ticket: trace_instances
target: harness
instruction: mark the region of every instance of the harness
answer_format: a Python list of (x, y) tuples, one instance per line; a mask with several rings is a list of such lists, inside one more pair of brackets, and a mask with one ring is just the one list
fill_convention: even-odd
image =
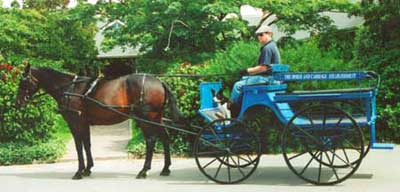
[[(96, 88), (100, 80), (99, 76), (91, 82), (92, 78), (82, 77), (75, 75), (71, 82), (56, 88), (53, 92), (62, 91), (65, 87), (66, 89), (62, 92), (61, 103), (59, 106), (60, 111), (68, 111), (73, 112), (81, 116), (83, 112), (81, 110), (75, 109), (71, 104), (71, 97), (77, 97), (83, 100), (95, 101), (89, 96)], [(155, 110), (159, 110), (146, 105), (144, 100), (145, 96), (145, 83), (147, 76), (146, 74), (142, 74), (142, 84), (140, 92), (139, 104), (140, 112), (144, 113)], [(132, 114), (138, 106), (135, 106), (138, 104), (131, 104), (129, 105), (107, 105), (108, 107), (116, 109), (128, 109)], [(84, 94), (79, 93), (75, 93), (74, 90), (77, 85), (75, 84), (89, 82), (87, 81), (91, 81), (89, 87), (82, 93)], [(35, 97), (39, 97), (47, 93), (43, 93), (33, 96)], [(100, 101), (95, 100), (98, 102)]]

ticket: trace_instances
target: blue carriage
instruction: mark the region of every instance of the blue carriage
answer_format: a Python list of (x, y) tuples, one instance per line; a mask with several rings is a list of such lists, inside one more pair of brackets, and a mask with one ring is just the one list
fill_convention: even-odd
[[(219, 118), (217, 114), (220, 109), (213, 100), (211, 90), (217, 91), (222, 88), (222, 82), (201, 82), (200, 87), (200, 107), (199, 112), (209, 124), (199, 134), (195, 142), (194, 151), (197, 165), (204, 175), (214, 181), (221, 183), (235, 183), (245, 180), (254, 172), (258, 165), (261, 154), (260, 138), (252, 128), (249, 123), (245, 122), (245, 114), (255, 106), (263, 106), (271, 110), (284, 126), (281, 135), (281, 144), (283, 156), (290, 170), (302, 179), (313, 184), (322, 185), (328, 185), (340, 183), (352, 175), (358, 168), (369, 149), (393, 149), (393, 144), (377, 143), (375, 125), (377, 117), (376, 108), (376, 100), (379, 84), (379, 76), (373, 72), (360, 71), (352, 72), (317, 72), (301, 73), (289, 72), (288, 65), (272, 65), (272, 74), (269, 78), (269, 82), (262, 84), (246, 85), (243, 90), (241, 109), (237, 119)], [(345, 81), (373, 81), (372, 85), (364, 88), (287, 92), (288, 83), (303, 81), (330, 81), (328, 80)], [(349, 111), (334, 103), (357, 103), (357, 107), (349, 107)], [(300, 108), (293, 104), (298, 103), (310, 103)], [(365, 139), (364, 132), (370, 137)], [(368, 128), (367, 132), (362, 130)]]

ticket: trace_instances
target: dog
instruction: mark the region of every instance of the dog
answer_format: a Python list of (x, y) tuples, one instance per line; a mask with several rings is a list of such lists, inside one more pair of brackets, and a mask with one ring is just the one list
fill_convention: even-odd
[(219, 110), (215, 115), (220, 118), (231, 118), (231, 112), (228, 108), (230, 104), (229, 98), (223, 95), (223, 90), (221, 89), (217, 92), (213, 89), (211, 89), (211, 91), (213, 98), (213, 100), (216, 104), (217, 102), (218, 110)]

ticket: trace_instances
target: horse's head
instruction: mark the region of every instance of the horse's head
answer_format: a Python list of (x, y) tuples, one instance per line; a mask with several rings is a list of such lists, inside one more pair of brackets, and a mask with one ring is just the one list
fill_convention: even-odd
[(26, 64), (28, 65), (25, 68), (25, 70), (22, 76), (22, 78), (19, 84), (18, 92), (17, 96), (16, 103), (18, 107), (22, 107), (25, 105), (32, 95), (33, 95), (38, 91), (39, 87), (39, 83), (37, 79), (31, 74), (31, 68), (30, 64)]

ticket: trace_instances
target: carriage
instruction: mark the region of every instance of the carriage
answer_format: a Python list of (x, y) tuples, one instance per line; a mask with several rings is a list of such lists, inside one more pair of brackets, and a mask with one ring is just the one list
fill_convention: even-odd
[[(357, 170), (370, 148), (375, 149), (392, 149), (394, 144), (377, 143), (375, 125), (377, 117), (376, 108), (376, 101), (380, 80), (378, 75), (373, 72), (367, 71), (333, 72), (289, 72), (288, 65), (277, 64), (272, 66), (272, 73), (267, 83), (256, 84), (244, 86), (241, 104), (241, 109), (237, 119), (229, 119), (219, 118), (217, 114), (220, 109), (212, 99), (211, 90), (217, 91), (222, 88), (222, 82), (201, 82), (200, 87), (200, 106), (199, 113), (209, 124), (198, 133), (193, 150), (197, 165), (202, 173), (210, 179), (218, 183), (237, 183), (246, 179), (254, 172), (258, 165), (261, 154), (260, 138), (252, 126), (251, 122), (246, 121), (246, 114), (255, 106), (263, 106), (271, 110), (284, 127), (281, 133), (281, 147), (284, 159), (290, 170), (300, 178), (310, 183), (318, 185), (330, 185), (339, 183), (347, 179)], [(306, 81), (334, 81), (368, 81), (368, 86), (361, 88), (322, 90), (287, 92), (288, 83)], [(300, 108), (294, 104), (299, 102), (303, 104)], [(343, 107), (339, 103), (344, 103), (351, 106)]]
[[(134, 119), (145, 125), (175, 130), (196, 136), (193, 148), (193, 154), (199, 169), (208, 178), (218, 183), (228, 184), (239, 183), (252, 175), (258, 166), (263, 149), (261, 143), (264, 139), (257, 133), (256, 126), (247, 114), (257, 106), (262, 106), (272, 111), (284, 127), (281, 131), (281, 149), (285, 161), (291, 171), (305, 181), (318, 185), (328, 185), (340, 183), (348, 178), (355, 172), (370, 149), (393, 149), (393, 144), (377, 143), (375, 126), (377, 118), (376, 105), (376, 98), (381, 80), (376, 73), (368, 71), (328, 72), (289, 72), (289, 65), (271, 64), (271, 72), (266, 83), (247, 85), (243, 87), (241, 110), (237, 118), (222, 118), (217, 115), (220, 110), (213, 98), (212, 93), (222, 88), (222, 82), (200, 82), (200, 106), (199, 113), (208, 124), (204, 126), (199, 126), (186, 122), (179, 122), (178, 110), (176, 106), (176, 101), (166, 84), (158, 80), (150, 74), (134, 74), (113, 80), (104, 80), (102, 86), (95, 88), (99, 79), (92, 80), (91, 78), (61, 73), (54, 70), (31, 68), (28, 63), (20, 83), (16, 105), (23, 105), (37, 92), (41, 85), (45, 92), (34, 97), (49, 94), (55, 98), (65, 119), (72, 125), (71, 130), (74, 135), (75, 143), (83, 142), (86, 151), (89, 155), (86, 169), (83, 163), (82, 144), (77, 145), (79, 168), (72, 179), (80, 179), (84, 176), (89, 176), (93, 165), (90, 149), (90, 132), (81, 130), (88, 130), (90, 123), (85, 121), (86, 116), (93, 112), (91, 123), (98, 118), (102, 121), (107, 118), (112, 122)], [(332, 81), (353, 82), (367, 82), (367, 86), (349, 89), (339, 89), (304, 91), (288, 91), (288, 83), (306, 81)], [(110, 92), (107, 88), (124, 85), (123, 81), (137, 87), (130, 87), (132, 102), (123, 98), (115, 104), (102, 96), (124, 95), (114, 91)], [(138, 173), (138, 178), (146, 178), (146, 171), (150, 169), (152, 150), (146, 150), (146, 158), (144, 168)], [(148, 80), (153, 87), (152, 95), (148, 97), (156, 101), (153, 107), (145, 103), (145, 84)], [(165, 94), (169, 97), (169, 103), (173, 120), (161, 117), (162, 106), (164, 106)], [(160, 175), (169, 175), (170, 158), (168, 145), (166, 145), (165, 156), (165, 165)], [(148, 129), (163, 131), (157, 133), (163, 136), (163, 142), (169, 143), (165, 129)], [(145, 119), (144, 113), (152, 114), (158, 119)], [(154, 139), (148, 136), (145, 144), (154, 145)], [(118, 90), (127, 91), (128, 84)], [(58, 83), (43, 83), (49, 82), (48, 77)], [(94, 94), (103, 88), (103, 94)], [(160, 99), (154, 99), (157, 92)], [(80, 131), (72, 131), (78, 127)], [(345, 106), (340, 104), (347, 104), (351, 106)]]

